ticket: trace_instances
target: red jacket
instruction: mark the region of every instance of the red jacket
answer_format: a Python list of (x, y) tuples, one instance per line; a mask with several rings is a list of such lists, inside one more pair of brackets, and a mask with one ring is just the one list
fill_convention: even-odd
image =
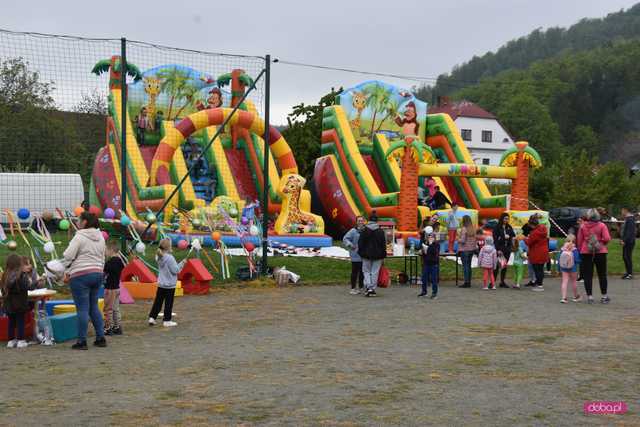
[(606, 225), (599, 221), (587, 221), (579, 229), (577, 237), (577, 246), (581, 254), (591, 254), (588, 243), (591, 235), (594, 234), (600, 245), (599, 253), (608, 253), (607, 243), (611, 240), (610, 234)]
[(549, 259), (548, 239), (546, 226), (540, 224), (531, 230), (528, 237), (525, 242), (528, 248), (528, 259), (531, 264), (545, 264)]

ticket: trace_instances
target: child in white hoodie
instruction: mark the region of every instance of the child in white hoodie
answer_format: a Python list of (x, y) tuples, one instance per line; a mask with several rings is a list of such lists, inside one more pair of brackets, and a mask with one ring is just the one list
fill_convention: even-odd
[(172, 249), (171, 239), (164, 239), (160, 241), (156, 259), (159, 268), (157, 293), (149, 315), (148, 323), (151, 326), (156, 324), (156, 319), (164, 302), (164, 307), (163, 326), (168, 327), (178, 326), (176, 322), (172, 321), (172, 310), (177, 280), (177, 275), (184, 265), (185, 261), (177, 263), (174, 257), (171, 253)]
[[(495, 290), (495, 278), (493, 272), (497, 264), (497, 252), (494, 246), (494, 242), (492, 237), (486, 236), (484, 245), (480, 250), (478, 257), (478, 264), (483, 270), (483, 290), (489, 290), (487, 289)], [(491, 284), (491, 287), (488, 287), (488, 280)]]

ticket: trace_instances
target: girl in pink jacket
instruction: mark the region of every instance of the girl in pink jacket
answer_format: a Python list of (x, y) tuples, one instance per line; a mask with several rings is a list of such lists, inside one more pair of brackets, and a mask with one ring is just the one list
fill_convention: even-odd
[[(478, 265), (483, 269), (483, 290), (487, 290), (490, 289), (495, 290), (495, 278), (493, 272), (497, 264), (497, 252), (494, 246), (494, 242), (492, 236), (487, 236), (484, 241), (484, 245), (480, 250), (478, 257)], [(490, 280), (491, 287), (487, 287)]]

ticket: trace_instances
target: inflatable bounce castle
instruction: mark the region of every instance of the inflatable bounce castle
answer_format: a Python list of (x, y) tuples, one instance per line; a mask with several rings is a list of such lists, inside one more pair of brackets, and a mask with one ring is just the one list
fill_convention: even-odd
[[(534, 212), (539, 214), (543, 223), (549, 221), (547, 212), (529, 210), (528, 191), (529, 168), (541, 167), (540, 155), (524, 141), (518, 142), (503, 155), (500, 166), (476, 165), (450, 116), (446, 114), (427, 114), (427, 104), (419, 100), (409, 91), (378, 81), (367, 81), (338, 94), (335, 105), (324, 109), (321, 156), (317, 159), (314, 172), (314, 191), (326, 221), (333, 225), (337, 236), (352, 227), (358, 215), (369, 216), (374, 210), (380, 218), (394, 224), (397, 233), (415, 236), (422, 219), (438, 214), (442, 220), (449, 209), (434, 209), (418, 204), (419, 187), (426, 189), (426, 179), (433, 180), (450, 201), (458, 205), (457, 216), (469, 215), (476, 224), (481, 219), (492, 219), (507, 211), (515, 228), (522, 226)], [(491, 196), (484, 178), (512, 179), (512, 195)]]
[[(120, 215), (124, 212), (136, 223), (143, 225), (149, 215), (166, 229), (168, 235), (177, 240), (186, 235), (200, 237), (205, 245), (212, 244), (210, 233), (216, 229), (228, 244), (238, 244), (238, 227), (253, 231), (250, 237), (257, 244), (261, 208), (265, 208), (275, 221), (271, 228), (270, 239), (298, 246), (328, 246), (332, 240), (325, 235), (323, 218), (310, 213), (311, 199), (309, 191), (304, 189), (305, 181), (298, 173), (296, 161), (290, 147), (276, 128), (269, 127), (269, 151), (263, 153), (265, 125), (251, 101), (240, 102), (247, 88), (254, 82), (243, 70), (237, 69), (216, 78), (203, 72), (179, 65), (163, 65), (141, 72), (134, 64), (127, 64), (127, 72), (135, 81), (128, 85), (127, 106), (123, 121), (121, 59), (117, 56), (97, 63), (92, 72), (97, 74), (108, 72), (110, 76), (106, 143), (97, 155), (91, 180), (90, 203), (103, 209), (111, 208)], [(121, 205), (121, 136), (123, 127), (126, 133), (126, 170), (127, 188), (126, 207)], [(269, 176), (265, 183), (262, 167), (265, 154), (269, 157)], [(217, 131), (238, 104), (238, 111), (214, 140)], [(268, 207), (259, 206), (265, 191), (268, 195)], [(177, 186), (179, 190), (171, 196)]]

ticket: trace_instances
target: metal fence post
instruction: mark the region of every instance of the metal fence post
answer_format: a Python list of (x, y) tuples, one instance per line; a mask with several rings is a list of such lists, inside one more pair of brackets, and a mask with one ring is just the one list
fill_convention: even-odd
[[(121, 200), (120, 204), (122, 212), (126, 214), (127, 188), (127, 122), (126, 124), (127, 116), (127, 69), (126, 46), (126, 38), (122, 37), (121, 40), (121, 84), (121, 115), (120, 120), (121, 134), (120, 139), (121, 153)], [(121, 249), (125, 254), (127, 250), (126, 243), (126, 231), (123, 231), (121, 239)]]
[(270, 110), (270, 68), (271, 58), (268, 53), (265, 58), (265, 104), (264, 119), (265, 125), (263, 157), (263, 180), (264, 184), (262, 208), (262, 260), (261, 271), (263, 275), (267, 275), (268, 261), (268, 255), (267, 251), (268, 245), (268, 212), (269, 190), (269, 162)]

